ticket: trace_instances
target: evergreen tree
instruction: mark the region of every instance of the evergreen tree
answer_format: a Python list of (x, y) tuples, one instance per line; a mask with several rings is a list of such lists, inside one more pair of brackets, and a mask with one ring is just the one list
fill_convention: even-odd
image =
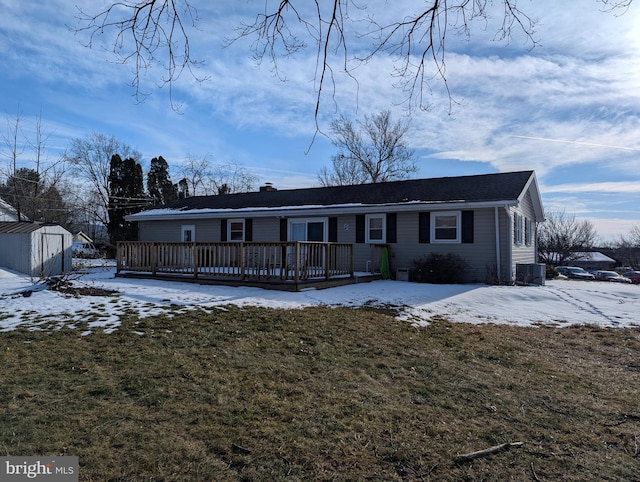
[(115, 244), (119, 241), (137, 239), (137, 225), (125, 221), (125, 216), (139, 211), (149, 203), (145, 196), (143, 184), (143, 173), (141, 165), (132, 158), (128, 158), (123, 161), (119, 155), (115, 153), (110, 160), (109, 185), (109, 215), (108, 232), (111, 243)]
[(33, 221), (57, 223), (67, 228), (71, 215), (71, 211), (64, 201), (62, 196), (55, 184), (46, 180), (35, 170), (28, 168), (18, 168), (13, 174), (9, 176), (4, 184), (0, 185), (0, 197), (19, 211), (22, 220), (27, 219)]
[(178, 187), (171, 182), (170, 176), (168, 170), (168, 162), (161, 156), (151, 159), (150, 167), (147, 178), (147, 190), (153, 205), (162, 205), (178, 199)]

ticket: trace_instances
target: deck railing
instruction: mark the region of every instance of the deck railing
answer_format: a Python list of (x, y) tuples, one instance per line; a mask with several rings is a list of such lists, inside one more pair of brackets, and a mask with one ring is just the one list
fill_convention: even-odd
[(276, 282), (291, 282), (296, 283), (313, 280), (327, 280), (339, 277), (353, 277), (353, 248), (352, 244), (316, 242), (278, 242), (270, 243), (248, 242), (189, 243), (181, 242), (119, 242), (117, 248), (117, 274), (123, 274), (127, 272), (140, 273), (147, 273), (153, 277), (172, 275), (197, 279), (219, 279)]

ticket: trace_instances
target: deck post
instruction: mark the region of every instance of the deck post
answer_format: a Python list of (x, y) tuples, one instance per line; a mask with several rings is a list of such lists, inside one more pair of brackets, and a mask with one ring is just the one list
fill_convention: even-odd
[(330, 278), (330, 269), (331, 263), (330, 254), (331, 250), (329, 249), (331, 244), (325, 243), (323, 247), (324, 251), (324, 264), (325, 276), (325, 280), (329, 280)]
[(199, 249), (198, 251), (195, 241), (193, 244), (193, 257), (194, 265), (193, 270), (194, 268), (194, 279), (198, 280), (199, 262), (199, 253), (198, 255)]
[(150, 250), (149, 257), (150, 255), (150, 260), (152, 276), (156, 277), (159, 256), (158, 252), (160, 248), (158, 244), (154, 242), (152, 242), (149, 248)]
[(352, 244), (349, 245), (350, 261), (350, 277), (354, 278), (354, 274), (355, 270), (354, 268), (355, 266), (355, 262), (353, 254), (354, 250), (354, 245)]
[(123, 250), (122, 243), (118, 240), (116, 247), (116, 274), (117, 276), (120, 272), (120, 268), (122, 263), (122, 248)]
[(296, 242), (295, 244), (295, 248), (294, 253), (295, 251), (294, 272), (294, 281), (296, 285), (297, 286), (299, 282), (300, 274), (300, 242)]

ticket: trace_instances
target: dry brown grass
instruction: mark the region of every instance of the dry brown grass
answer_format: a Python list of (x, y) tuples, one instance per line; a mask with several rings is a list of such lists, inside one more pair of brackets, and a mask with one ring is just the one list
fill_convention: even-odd
[[(298, 311), (229, 307), (210, 314), (198, 312), (138, 320), (129, 316), (116, 333), (81, 336), (82, 327), (49, 332), (15, 331), (1, 334), (0, 447), (5, 455), (78, 454), (82, 481), (220, 480), (638, 480), (640, 432), (640, 331), (636, 329), (600, 329), (592, 327), (542, 328), (455, 324), (440, 319), (427, 328), (416, 328), (382, 313), (367, 310), (313, 308)], [(509, 442), (525, 442), (521, 448), (456, 465), (454, 455)]]

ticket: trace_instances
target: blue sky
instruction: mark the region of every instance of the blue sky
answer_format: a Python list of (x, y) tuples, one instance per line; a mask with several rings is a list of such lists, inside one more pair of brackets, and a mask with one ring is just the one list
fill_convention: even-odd
[[(603, 240), (611, 240), (640, 224), (640, 29), (640, 2), (633, 2), (628, 10), (604, 13), (596, 0), (571, 1), (535, 0), (519, 4), (537, 22), (535, 37), (540, 43), (534, 48), (519, 34), (508, 43), (494, 40), (495, 22), (472, 24), (471, 38), (449, 36), (446, 62), (448, 85), (456, 102), (451, 109), (443, 84), (434, 79), (425, 93), (432, 109), (412, 111), (408, 145), (415, 150), (420, 178), (535, 169), (547, 211), (560, 210), (592, 222)], [(221, 47), (239, 23), (250, 20), (265, 3), (261, 1), (231, 2), (193, 2), (200, 12), (199, 30), (190, 31), (192, 55), (204, 61), (198, 73), (209, 80), (199, 83), (186, 74), (174, 85), (173, 100), (182, 106), (178, 113), (171, 108), (168, 89), (155, 86), (162, 69), (156, 65), (142, 79), (142, 90), (150, 94), (143, 103), (137, 103), (131, 86), (132, 66), (118, 64), (107, 49), (107, 38), (98, 40), (90, 50), (84, 46), (87, 36), (74, 33), (76, 4), (90, 11), (107, 2), (55, 0), (46, 1), (0, 0), (0, 113), (11, 122), (20, 111), (26, 136), (32, 136), (37, 115), (48, 133), (47, 157), (54, 160), (67, 148), (70, 140), (95, 132), (110, 134), (141, 151), (143, 164), (161, 154), (175, 170), (189, 156), (221, 163), (235, 161), (280, 189), (318, 185), (316, 173), (329, 163), (335, 149), (323, 135), (315, 136), (315, 52), (311, 49), (279, 64), (286, 81), (275, 78), (269, 64), (255, 65), (246, 40), (225, 48)], [(324, 129), (340, 114), (357, 119), (389, 108), (397, 119), (407, 114), (401, 103), (405, 93), (394, 87), (393, 60), (382, 55), (356, 70), (358, 83), (336, 71), (336, 96), (325, 96), (318, 124)], [(409, 9), (422, 2), (371, 0), (377, 14), (383, 17), (386, 9)], [(33, 162), (27, 149), (23, 161), (27, 168)], [(0, 158), (0, 170), (6, 170), (7, 159)]]

